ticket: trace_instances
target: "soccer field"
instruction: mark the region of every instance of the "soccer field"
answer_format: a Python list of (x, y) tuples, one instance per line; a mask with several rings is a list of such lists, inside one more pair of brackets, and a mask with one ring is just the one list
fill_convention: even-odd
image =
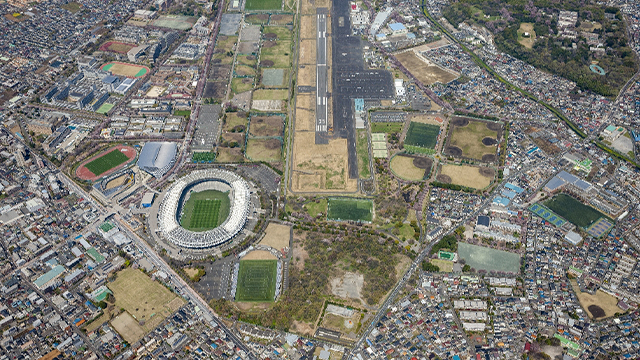
[(113, 168), (118, 166), (127, 161), (128, 157), (120, 151), (121, 150), (116, 149), (86, 164), (85, 167), (95, 175), (98, 176)]
[(440, 131), (440, 127), (436, 125), (426, 124), (411, 122), (405, 139), (405, 145), (411, 145), (430, 149), (434, 149), (437, 143), (437, 139)]
[(225, 221), (229, 213), (230, 205), (229, 194), (214, 190), (208, 190), (200, 192), (192, 192), (183, 206), (182, 214), (180, 218), (181, 226), (192, 231), (205, 231), (210, 230), (218, 226)]
[(240, 262), (235, 299), (236, 301), (255, 302), (269, 302), (274, 300), (277, 276), (277, 260), (244, 260)]
[(327, 218), (331, 220), (356, 221), (360, 221), (371, 222), (373, 217), (373, 204), (370, 200), (356, 199), (329, 199)]
[(569, 195), (561, 193), (543, 204), (556, 213), (577, 226), (586, 229), (596, 221), (602, 217), (606, 217), (601, 213), (592, 207), (582, 204), (581, 202)]
[(282, 0), (247, 0), (245, 6), (245, 10), (281, 10), (282, 6)]

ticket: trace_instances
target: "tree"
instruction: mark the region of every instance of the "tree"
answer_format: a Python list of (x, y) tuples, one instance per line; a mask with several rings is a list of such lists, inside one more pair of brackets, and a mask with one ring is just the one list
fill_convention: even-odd
[(465, 264), (462, 269), (463, 272), (471, 272), (471, 266), (467, 264)]

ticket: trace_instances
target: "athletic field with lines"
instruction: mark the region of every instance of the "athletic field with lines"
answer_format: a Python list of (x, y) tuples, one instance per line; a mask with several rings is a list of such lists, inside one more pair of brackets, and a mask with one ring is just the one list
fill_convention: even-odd
[(180, 219), (181, 226), (192, 231), (205, 231), (213, 229), (225, 221), (229, 213), (230, 205), (230, 201), (227, 193), (214, 190), (208, 190), (200, 192), (193, 192), (189, 194), (189, 198), (185, 202)]
[(274, 300), (277, 276), (277, 260), (240, 260), (235, 300), (245, 302), (269, 302)]
[(126, 155), (119, 150), (116, 149), (86, 164), (85, 167), (95, 175), (98, 176), (113, 168), (114, 168), (125, 162), (130, 159)]

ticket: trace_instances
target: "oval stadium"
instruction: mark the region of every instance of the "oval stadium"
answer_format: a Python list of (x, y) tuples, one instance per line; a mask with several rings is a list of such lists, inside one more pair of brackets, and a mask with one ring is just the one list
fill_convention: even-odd
[(221, 245), (230, 240), (244, 228), (249, 214), (251, 201), (249, 187), (246, 181), (234, 173), (220, 169), (197, 170), (175, 182), (167, 192), (160, 206), (158, 214), (159, 229), (164, 237), (172, 243), (180, 247), (192, 249), (204, 249)]

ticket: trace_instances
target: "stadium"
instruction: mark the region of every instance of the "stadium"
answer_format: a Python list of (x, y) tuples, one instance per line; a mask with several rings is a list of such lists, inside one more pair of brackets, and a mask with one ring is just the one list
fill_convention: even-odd
[[(158, 217), (159, 228), (163, 236), (172, 243), (180, 247), (192, 249), (204, 249), (221, 245), (229, 241), (244, 228), (249, 214), (251, 201), (249, 187), (246, 181), (234, 173), (220, 169), (209, 169), (196, 171), (176, 181), (167, 192), (160, 206)], [(209, 190), (216, 190), (229, 193), (230, 201), (229, 215), (220, 225), (210, 230), (198, 232), (188, 230), (180, 225), (179, 218), (184, 204), (189, 197), (191, 192), (200, 192)]]

